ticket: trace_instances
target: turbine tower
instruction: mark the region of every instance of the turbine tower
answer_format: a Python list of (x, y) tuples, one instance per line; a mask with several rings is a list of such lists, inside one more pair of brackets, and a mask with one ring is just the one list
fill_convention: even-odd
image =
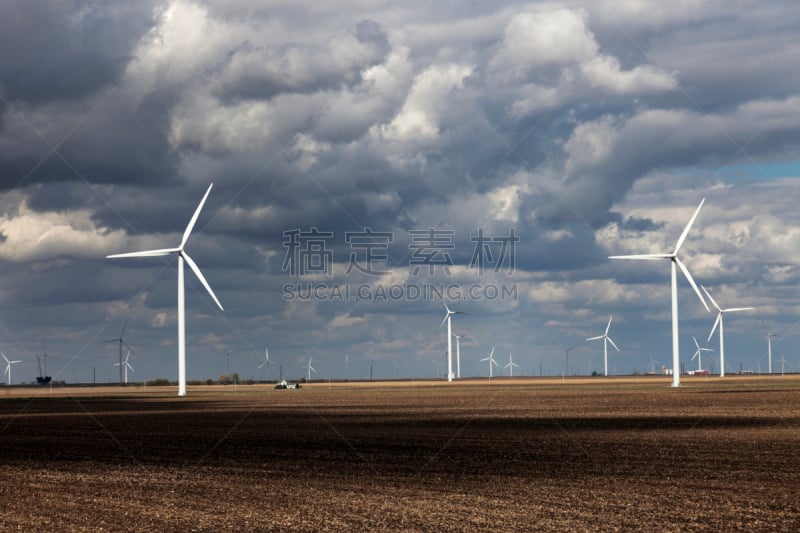
[(503, 367), (509, 369), (509, 376), (513, 378), (513, 368), (515, 367), (519, 368), (519, 365), (513, 362), (512, 355), (510, 351), (509, 354), (509, 363)]
[(602, 339), (604, 344), (604, 376), (608, 376), (607, 346), (609, 341), (615, 349), (619, 352), (619, 349), (609, 335), (610, 326), (613, 318), (614, 317), (610, 316), (607, 326), (603, 335), (592, 337), (585, 340), (589, 341)]
[(459, 379), (461, 378), (460, 371), (460, 340), (467, 335), (463, 334), (461, 335), (453, 335), (456, 339), (456, 378)]
[(495, 351), (495, 347), (493, 346), (490, 353), (487, 358), (480, 359), (480, 361), (488, 361), (489, 363), (489, 378), (491, 379), (493, 376), (493, 365), (495, 366), (499, 366), (497, 362), (493, 359), (493, 356)]
[(11, 361), (6, 357), (4, 353), (0, 352), (2, 356), (6, 363), (6, 367), (4, 372), (7, 376), (7, 385), (10, 386), (12, 385), (11, 364), (12, 365), (23, 361), (17, 360)]
[(702, 351), (707, 351), (711, 352), (714, 350), (707, 348), (701, 348), (694, 335), (692, 337), (697, 349), (693, 356), (692, 356), (691, 360), (698, 359), (698, 371), (702, 370)]
[(724, 344), (724, 335), (723, 314), (725, 313), (749, 310), (753, 310), (753, 307), (729, 308), (721, 309), (704, 286), (701, 286), (704, 292), (713, 305), (718, 311), (716, 320), (708, 337), (707, 342), (711, 339), (718, 325), (719, 327), (719, 331), (720, 347), (719, 351), (720, 367), (720, 377), (725, 377)]
[(710, 310), (689, 271), (678, 257), (678, 253), (688, 235), (690, 229), (704, 204), (705, 199), (703, 199), (680, 236), (672, 253), (648, 254), (616, 256), (610, 256), (611, 259), (653, 260), (668, 259), (671, 263), (671, 286), (672, 320), (673, 376), (672, 387), (680, 387), (680, 371), (678, 313), (677, 286), (677, 268), (679, 268), (687, 279), (707, 311)]
[(179, 246), (175, 248), (161, 249), (110, 255), (106, 258), (153, 257), (177, 254), (178, 258), (178, 379), (179, 385), (178, 396), (186, 396), (186, 346), (184, 268), (184, 262), (186, 262), (212, 298), (220, 310), (224, 310), (221, 304), (194, 260), (184, 250), (193, 228), (213, 186), (212, 182), (195, 211), (184, 232)]
[(440, 326), (440, 328), (447, 324), (447, 360), (448, 366), (447, 381), (449, 382), (453, 380), (452, 362), (452, 334), (451, 319), (453, 315), (460, 314), (464, 314), (463, 312), (453, 311), (444, 303), (446, 314)]

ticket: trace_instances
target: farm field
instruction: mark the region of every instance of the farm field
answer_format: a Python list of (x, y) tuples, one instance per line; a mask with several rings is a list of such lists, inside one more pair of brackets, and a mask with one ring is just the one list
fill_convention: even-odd
[(463, 531), (518, 530), (798, 531), (800, 525), (800, 381), (795, 377), (736, 376), (728, 378), (683, 378), (681, 389), (671, 389), (666, 378), (618, 378), (479, 380), (460, 382), (314, 383), (297, 390), (275, 390), (269, 385), (190, 387), (187, 398), (176, 398), (176, 387), (0, 389), (0, 499), (2, 506), (0, 530), (255, 531)]

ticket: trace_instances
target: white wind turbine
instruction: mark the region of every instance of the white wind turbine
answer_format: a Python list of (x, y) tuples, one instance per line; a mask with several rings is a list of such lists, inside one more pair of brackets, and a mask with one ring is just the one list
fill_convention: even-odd
[(123, 371), (122, 356), (123, 344), (126, 348), (130, 349), (130, 347), (124, 339), (124, 334), (127, 328), (128, 320), (126, 320), (124, 324), (120, 334), (118, 338), (104, 340), (99, 342), (104, 343), (110, 343), (114, 342), (119, 344), (119, 363), (114, 365), (120, 367), (120, 376), (119, 381), (121, 385), (123, 382)]
[(444, 303), (444, 307), (446, 311), (446, 314), (440, 326), (440, 328), (447, 324), (447, 359), (448, 366), (447, 381), (449, 382), (453, 380), (452, 362), (452, 337), (451, 316), (458, 314), (464, 314), (463, 312), (453, 311)]
[(770, 333), (768, 332), (768, 368), (769, 374), (773, 374), (772, 358), (771, 338), (776, 337), (780, 335)]
[(650, 358), (651, 374), (655, 374), (656, 373), (655, 369), (655, 365), (656, 363), (661, 364), (660, 361), (654, 360), (652, 356), (652, 354), (650, 354)]
[(307, 364), (305, 365), (307, 369), (307, 383), (310, 383), (311, 379), (311, 374), (312, 372), (316, 373), (316, 370), (313, 368), (312, 363), (312, 357), (310, 356)]
[(610, 326), (613, 318), (614, 317), (610, 316), (607, 326), (603, 335), (592, 337), (585, 340), (589, 341), (602, 339), (604, 344), (604, 375), (608, 376), (607, 346), (609, 341), (615, 349), (619, 352), (620, 350), (611, 338), (610, 338), (609, 334)]
[(513, 362), (512, 355), (510, 351), (509, 354), (509, 363), (503, 367), (509, 369), (509, 376), (513, 378), (513, 368), (515, 367), (519, 368), (519, 365)]
[(456, 339), (456, 375), (457, 379), (461, 379), (460, 370), (460, 343), (461, 339), (467, 335), (463, 334), (461, 335), (453, 335)]
[(272, 364), (269, 358), (268, 348), (266, 346), (265, 348), (265, 352), (264, 361), (256, 368), (260, 369), (266, 366), (267, 368), (267, 381), (270, 381), (270, 371), (269, 369), (271, 364)]
[(711, 339), (718, 325), (719, 327), (719, 331), (720, 347), (719, 351), (720, 367), (720, 377), (725, 377), (724, 344), (724, 335), (723, 314), (729, 312), (733, 312), (749, 310), (753, 310), (754, 307), (729, 308), (721, 309), (704, 286), (701, 286), (704, 292), (713, 305), (718, 311), (716, 320), (708, 337), (707, 342)]
[(6, 363), (6, 367), (4, 372), (7, 376), (7, 385), (10, 386), (12, 385), (11, 366), (12, 365), (23, 361), (17, 360), (11, 361), (6, 357), (4, 353), (0, 352), (2, 356)]
[(129, 368), (133, 373), (136, 370), (132, 367), (129, 362), (129, 358), (132, 352), (129, 348), (125, 358), (120, 365), (120, 363), (114, 363), (114, 366), (119, 366), (124, 367), (124, 384), (128, 384), (128, 372)]
[(672, 335), (673, 357), (673, 378), (672, 387), (680, 387), (680, 359), (679, 354), (677, 280), (677, 268), (680, 268), (682, 272), (700, 299), (707, 311), (710, 311), (694, 280), (686, 267), (680, 260), (677, 255), (704, 203), (705, 199), (703, 199), (680, 236), (672, 253), (647, 254), (616, 256), (610, 256), (611, 259), (653, 260), (668, 259), (671, 263), (671, 291), (672, 313)]
[(497, 362), (493, 359), (493, 356), (495, 351), (495, 347), (493, 346), (490, 353), (486, 358), (480, 359), (480, 361), (488, 361), (489, 367), (489, 378), (491, 379), (493, 376), (493, 366), (499, 366)]
[(161, 249), (110, 255), (106, 258), (152, 257), (169, 255), (175, 253), (178, 257), (178, 375), (179, 387), (178, 396), (186, 396), (186, 349), (184, 279), (184, 262), (188, 263), (189, 267), (200, 281), (219, 308), (224, 309), (197, 265), (184, 249), (193, 228), (212, 188), (213, 182), (209, 187), (195, 211), (184, 232), (179, 246), (175, 248)]
[(712, 352), (713, 350), (709, 348), (701, 348), (695, 336), (692, 337), (697, 349), (693, 356), (692, 356), (691, 360), (698, 359), (698, 371), (702, 370), (702, 351)]

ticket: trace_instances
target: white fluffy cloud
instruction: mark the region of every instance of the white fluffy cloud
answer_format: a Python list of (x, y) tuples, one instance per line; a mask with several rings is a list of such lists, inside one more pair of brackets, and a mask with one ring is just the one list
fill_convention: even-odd
[(97, 226), (91, 217), (91, 213), (85, 210), (62, 212), (34, 212), (24, 200), (15, 213), (0, 217), (0, 258), (15, 262), (44, 261), (63, 257), (72, 258), (89, 258), (101, 256), (109, 250), (120, 247), (125, 242), (125, 232)]
[(398, 115), (388, 124), (381, 126), (378, 134), (385, 139), (398, 141), (427, 140), (435, 139), (439, 134), (442, 109), (452, 102), (452, 90), (462, 87), (464, 79), (472, 70), (471, 66), (452, 64), (432, 66), (418, 75)]

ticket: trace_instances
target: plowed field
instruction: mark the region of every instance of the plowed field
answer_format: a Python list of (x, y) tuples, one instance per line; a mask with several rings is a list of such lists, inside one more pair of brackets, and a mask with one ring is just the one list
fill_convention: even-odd
[(463, 383), (313, 384), (298, 390), (274, 390), (270, 386), (190, 388), (187, 398), (175, 398), (175, 388), (0, 389), (0, 531), (45, 531), (234, 531), (257, 530), (294, 531), (632, 531), (800, 531), (800, 380), (733, 377), (684, 380), (685, 386), (672, 390), (664, 379), (584, 380), (574, 382), (523, 380)]

